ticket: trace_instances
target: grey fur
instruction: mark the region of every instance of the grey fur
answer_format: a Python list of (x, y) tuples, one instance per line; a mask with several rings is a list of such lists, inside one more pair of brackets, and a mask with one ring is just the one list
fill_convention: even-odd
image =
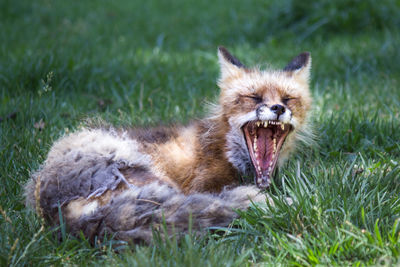
[(240, 129), (231, 128), (227, 135), (227, 148), (226, 155), (228, 159), (242, 174), (249, 175), (254, 175), (251, 160), (250, 162), (250, 157), (244, 137), (240, 132), (239, 134)]
[[(80, 217), (77, 221), (69, 222), (69, 229), (72, 234), (78, 235), (81, 230), (87, 238), (93, 242), (97, 236), (100, 240), (107, 234), (113, 235), (115, 239), (136, 243), (144, 242), (149, 244), (152, 240), (152, 229), (160, 230), (165, 223), (168, 235), (187, 233), (190, 224), (188, 220), (192, 219), (192, 229), (196, 232), (205, 230), (209, 227), (226, 227), (239, 215), (232, 209), (246, 209), (250, 203), (250, 198), (257, 200), (266, 199), (261, 195), (257, 195), (258, 191), (255, 187), (245, 186), (235, 188), (231, 190), (224, 190), (221, 194), (215, 195), (202, 193), (189, 195), (184, 195), (177, 190), (167, 185), (161, 185), (157, 183), (153, 183), (142, 187), (132, 188), (115, 198), (107, 205), (98, 209), (90, 215)], [(252, 195), (248, 195), (251, 191)]]
[[(212, 226), (227, 226), (238, 216), (234, 209), (246, 209), (252, 201), (265, 201), (265, 195), (259, 194), (259, 190), (254, 186), (242, 186), (231, 189), (227, 188), (218, 194), (202, 193), (185, 195), (175, 188), (162, 182), (155, 182), (142, 186), (130, 185), (121, 172), (126, 168), (136, 168), (157, 174), (157, 170), (152, 169), (151, 159), (141, 152), (140, 144), (123, 133), (118, 133), (114, 130), (84, 129), (62, 138), (53, 145), (43, 166), (35, 173), (25, 187), (26, 202), (28, 206), (35, 208), (51, 225), (59, 225), (59, 211), (61, 211), (65, 222), (70, 233), (76, 236), (82, 231), (87, 238), (93, 242), (97, 238), (101, 240), (107, 233), (117, 239), (134, 243), (143, 242), (149, 243), (152, 239), (152, 228), (159, 229), (165, 219), (168, 235), (188, 232), (190, 215), (193, 221), (192, 229), (196, 232), (200, 232)], [(110, 199), (101, 205), (96, 198), (107, 194), (111, 194)], [(41, 207), (35, 207), (38, 200)]]

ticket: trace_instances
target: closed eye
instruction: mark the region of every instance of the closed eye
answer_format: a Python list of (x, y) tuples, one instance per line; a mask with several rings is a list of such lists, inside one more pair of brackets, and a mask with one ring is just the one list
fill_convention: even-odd
[(282, 102), (285, 106), (286, 105), (290, 102), (288, 101), (299, 99), (296, 97), (285, 97), (283, 99), (282, 97)]
[(263, 101), (262, 97), (261, 97), (257, 95), (243, 95), (240, 97), (244, 97), (252, 99), (255, 103), (261, 103)]

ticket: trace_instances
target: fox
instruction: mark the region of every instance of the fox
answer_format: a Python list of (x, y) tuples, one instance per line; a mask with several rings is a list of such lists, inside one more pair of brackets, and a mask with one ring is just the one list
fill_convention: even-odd
[[(133, 243), (152, 243), (154, 229), (159, 230), (164, 227), (167, 236), (192, 230), (201, 233), (213, 227), (228, 227), (239, 215), (235, 210), (245, 210), (254, 202), (268, 202), (273, 205), (272, 200), (265, 191), (270, 185), (277, 166), (282, 166), (301, 141), (306, 142), (311, 134), (309, 115), (312, 101), (309, 86), (311, 66), (310, 52), (303, 52), (294, 58), (281, 70), (261, 69), (257, 67), (248, 68), (225, 48), (221, 46), (218, 50), (220, 74), (217, 84), (220, 89), (218, 102), (213, 105), (208, 116), (185, 125), (164, 126), (149, 128), (128, 127), (116, 128), (112, 126), (85, 127), (56, 141), (51, 148), (44, 163), (32, 175), (25, 187), (26, 205), (32, 208), (52, 226), (66, 225), (67, 231), (78, 238), (81, 233), (92, 242), (111, 236), (116, 239)], [(254, 185), (242, 185), (248, 177), (254, 180)]]

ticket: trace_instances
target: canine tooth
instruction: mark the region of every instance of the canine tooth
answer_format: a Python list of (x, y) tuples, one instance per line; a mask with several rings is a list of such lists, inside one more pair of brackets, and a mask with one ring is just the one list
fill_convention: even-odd
[(264, 121), (264, 128), (267, 128), (268, 126), (268, 121)]
[(261, 173), (261, 167), (259, 165), (258, 168), (257, 168), (260, 173)]
[(284, 124), (281, 124), (281, 129), (284, 130), (285, 129)]
[(257, 127), (259, 127), (261, 123), (262, 122), (258, 121), (256, 123)]

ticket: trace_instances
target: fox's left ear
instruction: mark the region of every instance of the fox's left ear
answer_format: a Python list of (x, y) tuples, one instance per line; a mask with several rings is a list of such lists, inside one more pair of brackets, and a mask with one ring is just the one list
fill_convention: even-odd
[(304, 82), (308, 83), (310, 75), (311, 67), (311, 56), (309, 52), (303, 52), (297, 56), (289, 63), (287, 65), (283, 70), (286, 72), (292, 77), (302, 82)]
[(220, 66), (221, 74), (221, 78), (223, 79), (231, 75), (234, 75), (246, 67), (242, 64), (239, 60), (229, 53), (229, 51), (224, 47), (219, 45), (218, 50), (218, 55)]

